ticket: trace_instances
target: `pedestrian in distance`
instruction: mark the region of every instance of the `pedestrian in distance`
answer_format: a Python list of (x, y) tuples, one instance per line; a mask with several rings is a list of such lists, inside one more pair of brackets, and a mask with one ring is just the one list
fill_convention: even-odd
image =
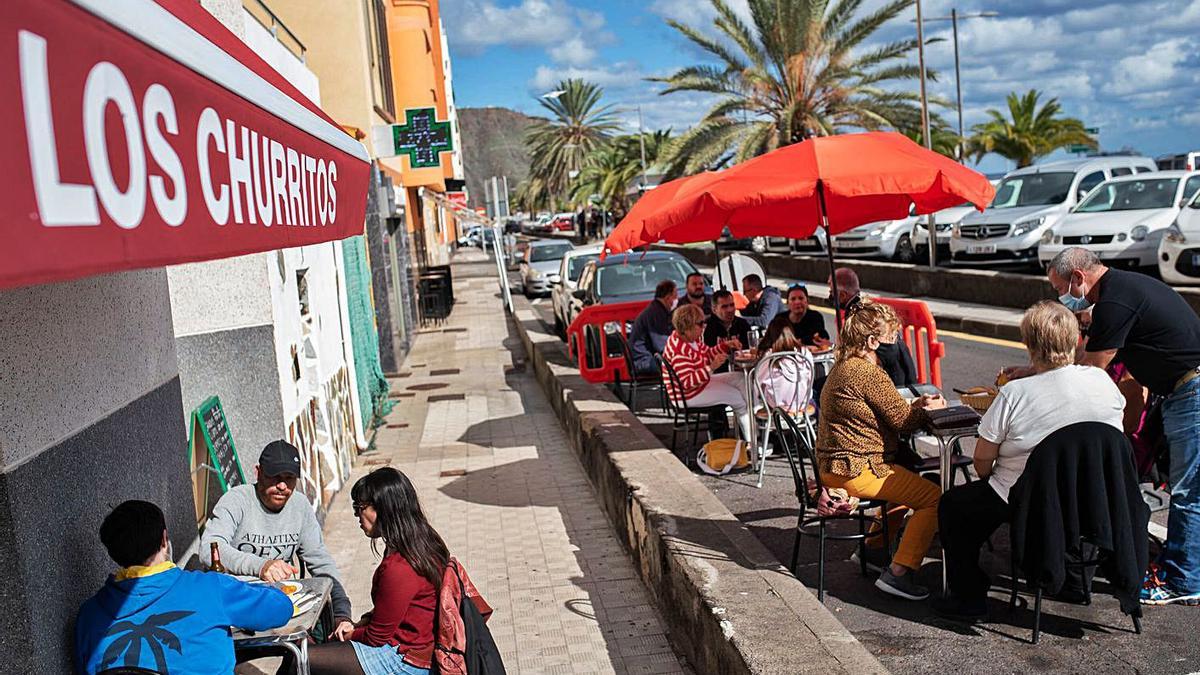
[(350, 632), (336, 634), (338, 640), (309, 648), (312, 675), (428, 675), (434, 658), (435, 617), (440, 587), (451, 557), (442, 538), (427, 520), (410, 479), (395, 468), (385, 467), (373, 471), (357, 481), (351, 490), (354, 514), (363, 533), (371, 539), (372, 549), (378, 555), (378, 543), (383, 545), (382, 558), (373, 576), (371, 594), (373, 609), (363, 615)]
[[(334, 632), (348, 632), (352, 627), (352, 610), (350, 601), (341, 583), (339, 570), (324, 543), (321, 528), (313, 508), (304, 495), (295, 493), (300, 471), (300, 461), (298, 449), (287, 441), (277, 440), (265, 445), (255, 469), (256, 483), (232, 487), (215, 505), (212, 517), (207, 521), (201, 541), (200, 552), (202, 562), (211, 567), (211, 544), (216, 543), (221, 561), (230, 574), (255, 577), (268, 582), (277, 582), (297, 576), (299, 570), (296, 565), (303, 563), (310, 576), (325, 576), (333, 581), (331, 600), (334, 619)], [(244, 658), (257, 658), (258, 655), (248, 654)]]
[[(1200, 317), (1174, 289), (1149, 276), (1106, 267), (1093, 252), (1075, 246), (1061, 251), (1050, 263), (1047, 276), (1061, 303), (1074, 313), (1092, 308), (1092, 321), (1080, 363), (1103, 369), (1118, 358), (1134, 379), (1165, 399), (1162, 408), (1163, 426), (1170, 450), (1169, 480), (1171, 499), (1166, 542), (1159, 560), (1147, 572), (1140, 599), (1144, 604), (1200, 604)], [(1030, 374), (1028, 367), (1005, 369), (1004, 375), (1018, 377)]]
[(99, 530), (100, 540), (119, 569), (108, 579), (102, 588), (82, 605), (75, 625), (75, 650), (77, 671), (90, 675), (116, 667), (143, 668), (150, 672), (180, 675), (233, 673), (235, 658), (230, 626), (261, 632), (284, 625), (292, 618), (293, 604), (281, 590), (267, 585), (251, 585), (224, 574), (180, 570), (175, 566), (163, 512), (156, 504), (132, 499), (117, 506), (105, 518)]

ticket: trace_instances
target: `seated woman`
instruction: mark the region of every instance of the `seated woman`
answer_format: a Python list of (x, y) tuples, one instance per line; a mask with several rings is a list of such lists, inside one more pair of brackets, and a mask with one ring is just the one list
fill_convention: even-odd
[(830, 337), (825, 325), (823, 316), (815, 310), (810, 309), (809, 297), (806, 287), (801, 284), (795, 284), (788, 288), (786, 298), (786, 311), (782, 312), (771, 321), (764, 336), (764, 343), (770, 345), (774, 343), (783, 328), (790, 328), (794, 336), (813, 352), (828, 349), (830, 342)]
[(439, 588), (450, 557), (447, 546), (425, 517), (413, 485), (406, 475), (390, 466), (373, 471), (357, 481), (351, 490), (354, 513), (363, 532), (372, 542), (372, 550), (380, 540), (384, 546), (383, 557), (373, 576), (371, 595), (374, 607), (353, 626), (339, 627), (332, 636), (334, 641), (309, 647), (311, 674), (316, 675), (382, 675), (395, 673), (428, 675), (434, 657), (435, 613)]
[(940, 537), (947, 557), (947, 572), (951, 595), (948, 601), (935, 603), (935, 609), (944, 616), (971, 621), (985, 616), (989, 577), (979, 566), (980, 548), (998, 526), (1010, 519), (1008, 493), (1022, 473), (1031, 450), (1054, 431), (1077, 422), (1100, 421), (1121, 430), (1125, 400), (1111, 378), (1101, 369), (1073, 364), (1079, 329), (1077, 320), (1067, 308), (1055, 301), (1041, 301), (1027, 310), (1020, 325), (1021, 334), (1032, 363), (1033, 375), (1005, 383), (982, 420), (973, 456), (975, 472), (983, 479), (952, 489), (943, 496), (939, 510)]
[(748, 407), (744, 390), (744, 376), (738, 372), (712, 373), (725, 362), (730, 350), (740, 348), (740, 344), (736, 339), (721, 341), (715, 346), (707, 346), (701, 341), (706, 320), (702, 311), (698, 306), (688, 304), (677, 308), (672, 315), (673, 331), (663, 352), (663, 361), (670, 364), (678, 377), (682, 392), (677, 390), (665, 371), (662, 376), (669, 396), (676, 401), (682, 397), (690, 407), (700, 408), (724, 404), (733, 408), (744, 440), (753, 441)]
[(781, 408), (793, 416), (803, 414), (808, 408), (814, 372), (812, 357), (792, 332), (791, 327), (783, 327), (777, 338), (763, 355), (764, 359), (773, 354), (793, 353), (792, 358), (776, 359), (769, 368), (760, 368), (757, 373), (758, 382), (768, 408)]
[(914, 431), (929, 420), (925, 410), (944, 407), (941, 397), (923, 396), (909, 403), (898, 393), (889, 377), (879, 366), (876, 351), (882, 339), (896, 334), (900, 325), (891, 307), (865, 300), (845, 318), (836, 353), (837, 359), (822, 390), (816, 450), (822, 483), (829, 488), (844, 488), (851, 497), (888, 500), (890, 512), (892, 504), (914, 509), (895, 556), (876, 582), (876, 587), (887, 593), (910, 600), (924, 600), (930, 593), (913, 580), (936, 531), (939, 488), (935, 484), (902, 467), (887, 463), (883, 455), (895, 452), (901, 433)]

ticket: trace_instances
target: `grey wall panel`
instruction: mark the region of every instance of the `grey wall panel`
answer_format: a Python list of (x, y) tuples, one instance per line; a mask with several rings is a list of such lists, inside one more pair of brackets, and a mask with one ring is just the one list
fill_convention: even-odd
[(176, 347), (183, 398), (183, 412), (189, 412), (210, 396), (219, 395), (248, 482), (253, 482), (253, 468), (263, 447), (269, 442), (286, 436), (286, 425), (290, 420), (284, 420), (279, 376), (276, 363), (273, 327), (269, 324), (176, 338)]

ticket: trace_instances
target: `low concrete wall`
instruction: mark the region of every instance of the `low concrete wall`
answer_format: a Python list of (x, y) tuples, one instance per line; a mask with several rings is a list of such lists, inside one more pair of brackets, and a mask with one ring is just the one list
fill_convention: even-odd
[(834, 617), (695, 476), (690, 473), (606, 387), (585, 382), (569, 360), (563, 343), (544, 330), (526, 299), (515, 296), (515, 324), (535, 374), (564, 427), (616, 529), (626, 543), (646, 585), (670, 627), (673, 643), (684, 653), (697, 673), (883, 673), (886, 669)]
[[(937, 268), (859, 259), (839, 258), (837, 264), (854, 267), (863, 288), (882, 292), (919, 298), (925, 297), (1019, 309), (1024, 309), (1042, 299), (1054, 299), (1058, 297), (1044, 277), (987, 270)], [(768, 276), (823, 283), (828, 279), (829, 267), (827, 258), (812, 256), (793, 256), (775, 253), (753, 254), (761, 263)], [(703, 248), (664, 245), (655, 247), (680, 253), (698, 265), (715, 266), (714, 250), (708, 246)], [(1200, 289), (1176, 288), (1194, 310), (1200, 313)], [(964, 327), (971, 332), (979, 331)]]

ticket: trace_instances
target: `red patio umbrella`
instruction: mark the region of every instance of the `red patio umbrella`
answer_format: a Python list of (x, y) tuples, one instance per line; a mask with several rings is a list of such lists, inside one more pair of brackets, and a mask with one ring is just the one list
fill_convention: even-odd
[[(925, 148), (896, 132), (872, 132), (813, 138), (761, 156), (695, 182), (673, 181), (662, 187), (683, 183), (671, 193), (659, 196), (639, 214), (638, 223), (624, 219), (605, 242), (606, 251), (615, 253), (658, 241), (681, 243), (716, 240), (727, 226), (735, 237), (773, 236), (802, 239), (813, 235), (819, 225), (831, 236), (874, 221), (907, 217), (912, 206), (917, 214), (926, 214), (969, 201), (982, 211), (995, 193), (985, 176)], [(833, 264), (832, 245), (826, 245), (832, 274)]]
[(609, 234), (602, 256), (608, 252), (621, 252), (647, 244), (645, 225), (646, 218), (654, 214), (677, 198), (681, 199), (698, 191), (721, 176), (719, 172), (706, 171), (702, 173), (676, 179), (658, 186), (645, 193), (635, 204), (614, 230)]

